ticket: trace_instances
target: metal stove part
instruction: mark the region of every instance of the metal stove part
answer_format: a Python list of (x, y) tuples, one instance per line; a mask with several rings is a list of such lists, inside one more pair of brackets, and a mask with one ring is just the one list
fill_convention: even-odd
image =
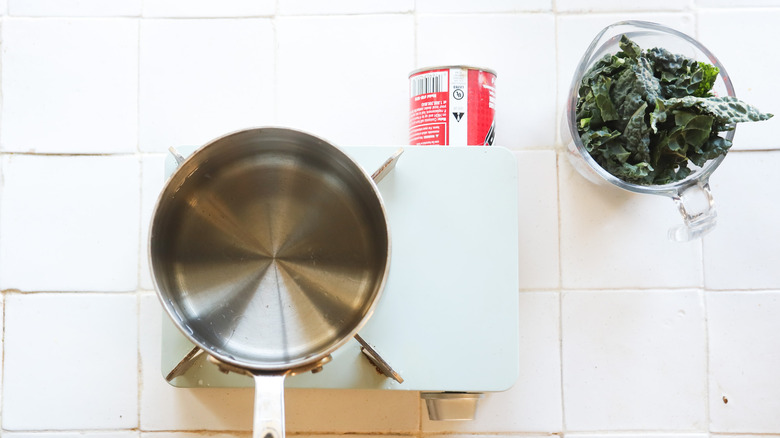
[[(315, 374), (321, 372), (325, 364), (329, 363), (332, 359), (332, 355), (328, 355), (313, 363), (290, 370), (284, 373), (285, 376), (293, 376), (309, 372)], [(216, 358), (209, 355), (207, 360), (218, 367), (219, 371), (225, 374), (233, 373), (250, 376), (257, 376), (252, 371), (223, 362)]]
[(166, 381), (170, 382), (177, 377), (185, 374), (204, 354), (204, 350), (196, 346), (185, 355), (182, 359), (165, 377)]
[(354, 338), (361, 344), (361, 351), (368, 360), (385, 376), (393, 379), (399, 383), (403, 383), (404, 379), (381, 357), (377, 351), (373, 348), (357, 333)]
[(377, 184), (394, 169), (399, 158), (404, 151), (403, 146), (395, 151), (393, 155), (386, 160), (372, 175), (372, 178)]
[[(366, 342), (363, 338), (357, 334), (353, 337), (361, 344), (361, 351), (366, 359), (380, 371), (385, 376), (393, 379), (399, 383), (403, 383), (403, 378), (383, 359), (379, 353)], [(177, 377), (184, 375), (191, 367), (203, 357), (205, 352), (200, 347), (195, 346), (187, 353), (165, 377), (166, 381), (170, 382)], [(219, 365), (220, 371), (227, 373), (228, 369), (220, 362), (215, 360), (209, 356), (209, 362)], [(322, 370), (321, 366), (310, 371), (316, 373)], [(327, 363), (330, 359), (322, 364)]]
[(475, 419), (478, 400), (484, 397), (484, 393), (466, 393), (444, 392), (439, 393), (425, 392), (420, 392), (421, 399), (425, 400), (430, 420), (437, 421), (471, 420)]

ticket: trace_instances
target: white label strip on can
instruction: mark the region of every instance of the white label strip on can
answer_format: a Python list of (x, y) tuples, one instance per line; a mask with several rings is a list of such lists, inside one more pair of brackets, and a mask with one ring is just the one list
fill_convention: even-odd
[(450, 109), (449, 114), (449, 144), (462, 145), (468, 144), (468, 98), (468, 70), (459, 68), (450, 68), (449, 92)]

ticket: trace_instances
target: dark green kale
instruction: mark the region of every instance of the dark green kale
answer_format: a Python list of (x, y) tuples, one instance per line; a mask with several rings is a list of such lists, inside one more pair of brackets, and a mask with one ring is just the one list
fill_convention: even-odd
[(643, 50), (623, 34), (619, 42), (620, 51), (613, 55), (606, 55), (585, 73), (580, 85), (576, 111), (576, 120), (582, 143), (594, 159), (607, 171), (626, 182), (647, 185), (668, 184), (685, 178), (693, 172), (688, 163), (700, 167), (710, 160), (725, 154), (732, 144), (718, 133), (732, 129), (735, 123), (766, 120), (773, 117), (731, 96), (713, 97), (711, 91), (719, 71), (715, 66), (658, 48)]

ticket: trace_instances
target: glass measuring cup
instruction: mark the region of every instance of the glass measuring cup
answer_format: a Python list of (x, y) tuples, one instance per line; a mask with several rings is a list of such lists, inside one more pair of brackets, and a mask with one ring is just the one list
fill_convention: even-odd
[[(699, 42), (683, 33), (656, 23), (637, 21), (621, 21), (608, 26), (597, 34), (578, 64), (566, 99), (561, 128), (562, 140), (567, 149), (569, 159), (575, 169), (589, 180), (597, 184), (607, 185), (611, 184), (625, 190), (637, 193), (661, 195), (671, 198), (677, 206), (683, 218), (683, 224), (670, 228), (668, 235), (671, 240), (686, 241), (698, 238), (712, 230), (716, 224), (717, 214), (713, 197), (709, 185), (709, 177), (724, 159), (725, 154), (708, 161), (700, 168), (689, 165), (693, 171), (685, 179), (672, 183), (660, 185), (643, 185), (626, 182), (609, 173), (597, 163), (584, 146), (577, 129), (576, 110), (579, 88), (583, 77), (593, 64), (607, 54), (617, 53), (620, 49), (618, 43), (622, 35), (626, 35), (643, 49), (657, 47), (664, 48), (675, 54), (680, 54), (698, 61), (707, 62), (720, 69), (712, 90), (715, 96), (736, 96), (733, 87), (725, 68), (713, 54)], [(734, 125), (730, 130), (720, 134), (730, 142), (734, 136)]]

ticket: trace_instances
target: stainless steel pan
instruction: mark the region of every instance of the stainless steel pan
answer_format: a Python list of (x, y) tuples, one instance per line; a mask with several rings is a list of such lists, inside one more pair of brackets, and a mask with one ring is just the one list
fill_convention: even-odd
[(285, 376), (318, 368), (328, 361), (330, 353), (354, 336), (371, 315), (383, 289), (389, 269), (390, 239), (384, 205), (373, 179), (341, 150), (314, 136), (283, 128), (260, 128), (233, 133), (205, 145), (184, 161), (165, 185), (153, 214), (150, 235), (150, 262), (155, 285), (165, 311), (191, 341), (229, 369), (253, 375), (256, 384), (254, 437), (277, 438), (284, 436), (283, 385)]

